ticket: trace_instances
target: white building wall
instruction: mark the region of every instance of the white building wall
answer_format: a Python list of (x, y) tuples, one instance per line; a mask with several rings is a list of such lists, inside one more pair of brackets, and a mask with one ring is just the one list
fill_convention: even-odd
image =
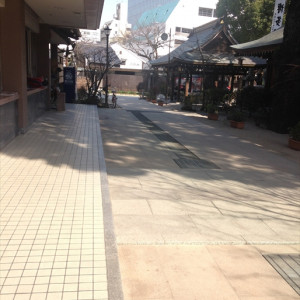
[[(165, 31), (169, 34), (171, 28), (171, 51), (176, 47), (175, 40), (179, 40), (184, 41), (188, 39), (189, 33), (179, 32), (175, 28), (188, 29), (192, 30), (194, 28), (205, 24), (216, 19), (213, 15), (217, 4), (219, 0), (196, 0), (190, 1), (184, 0), (180, 0), (178, 4), (173, 11), (168, 19), (165, 24)], [(211, 17), (199, 15), (199, 7), (204, 8), (211, 9), (212, 13)], [(159, 50), (159, 56), (166, 55), (169, 50), (169, 44)]]
[(110, 23), (109, 27), (112, 29), (109, 38), (112, 42), (115, 38), (120, 37), (129, 29), (131, 28), (131, 26), (127, 21), (128, 11), (128, 7), (127, 3), (120, 3), (116, 5), (116, 14), (115, 12), (114, 18)]
[(140, 57), (135, 54), (131, 51), (126, 49), (119, 44), (115, 43), (116, 44), (111, 44), (111, 46), (120, 60), (123, 61), (125, 61), (125, 64), (123, 64), (119, 67), (122, 69), (138, 69), (140, 70), (144, 68), (145, 66), (146, 61), (144, 60)]
[(199, 16), (199, 7), (211, 9), (214, 11), (219, 0), (195, 0), (191, 1), (181, 0), (175, 8), (173, 12), (170, 16), (167, 22), (170, 27), (170, 25), (174, 26), (188, 28), (192, 29), (192, 28), (200, 26), (211, 21), (215, 19), (213, 16), (209, 17), (203, 16)]

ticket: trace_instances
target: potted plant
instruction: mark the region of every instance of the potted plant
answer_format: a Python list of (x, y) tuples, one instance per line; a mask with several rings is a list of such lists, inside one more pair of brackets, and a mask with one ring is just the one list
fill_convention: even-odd
[(294, 127), (290, 128), (289, 135), (289, 147), (292, 149), (300, 151), (300, 120)]
[(235, 110), (230, 113), (229, 118), (231, 127), (241, 129), (245, 128), (244, 127), (245, 121), (245, 117), (243, 113), (241, 111)]
[(163, 105), (165, 101), (165, 96), (163, 94), (159, 94), (156, 99), (157, 102), (159, 106), (163, 106)]
[(207, 106), (208, 119), (211, 120), (218, 120), (219, 114), (218, 115), (218, 110), (217, 106), (212, 103), (209, 103)]

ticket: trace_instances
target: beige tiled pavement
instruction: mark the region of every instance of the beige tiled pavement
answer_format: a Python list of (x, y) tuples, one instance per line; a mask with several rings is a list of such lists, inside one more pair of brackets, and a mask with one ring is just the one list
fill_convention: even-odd
[(55, 299), (84, 299), (103, 300), (108, 299), (104, 228), (101, 185), (99, 144), (101, 139), (97, 110), (94, 106), (68, 105), (65, 112), (49, 111), (34, 124), (26, 134), (19, 136), (1, 151), (0, 164), (1, 169), (0, 206), (1, 210), (0, 277), (0, 300)]

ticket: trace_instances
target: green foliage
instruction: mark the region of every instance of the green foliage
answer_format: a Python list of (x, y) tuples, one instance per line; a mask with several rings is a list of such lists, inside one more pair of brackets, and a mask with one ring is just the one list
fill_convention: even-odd
[(85, 87), (83, 86), (78, 89), (77, 90), (77, 98), (78, 98), (77, 102), (80, 103), (86, 103), (86, 102), (88, 98), (88, 94)]
[(183, 104), (184, 102), (182, 109), (185, 110), (192, 110), (192, 106), (193, 104), (197, 104), (201, 103), (202, 99), (203, 98), (201, 94), (195, 93), (197, 94), (193, 94), (189, 95), (186, 97), (185, 98)]
[(213, 103), (209, 103), (207, 106), (207, 112), (210, 113), (218, 113), (218, 106), (214, 105)]
[(208, 89), (205, 91), (206, 95), (206, 99), (207, 99), (209, 103), (213, 103), (213, 104), (217, 105), (221, 104), (224, 100), (224, 98), (227, 93), (228, 92), (224, 89), (218, 88), (210, 88), (212, 89)]
[(152, 100), (156, 99), (157, 94), (156, 90), (152, 89), (148, 92), (147, 98), (150, 100)]
[(270, 106), (271, 99), (271, 95), (269, 91), (268, 91), (264, 88), (251, 86), (247, 86), (240, 91), (238, 91), (236, 99), (236, 105), (241, 109), (246, 109), (249, 113), (251, 115), (256, 112), (262, 109), (264, 109)]
[(248, 0), (219, 0), (217, 6), (216, 13), (218, 17), (224, 17), (224, 21), (230, 28), (232, 34), (236, 40), (240, 43), (251, 41), (261, 37), (269, 33), (271, 28), (274, 6), (274, 0), (254, 0), (256, 1)]
[(119, 91), (116, 93), (120, 94), (127, 95), (138, 95), (139, 93), (135, 91)]
[(240, 111), (236, 109), (233, 109), (229, 114), (228, 119), (233, 121), (240, 122), (244, 122), (245, 120), (245, 115)]
[(294, 127), (290, 128), (289, 134), (292, 139), (298, 141), (300, 141), (300, 120)]

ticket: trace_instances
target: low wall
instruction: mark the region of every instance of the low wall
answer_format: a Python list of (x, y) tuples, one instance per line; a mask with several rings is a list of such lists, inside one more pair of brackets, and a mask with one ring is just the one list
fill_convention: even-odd
[[(2, 149), (12, 140), (19, 134), (18, 119), (18, 97), (17, 93), (10, 93), (7, 95), (3, 96), (3, 92), (0, 96), (0, 149)], [(47, 108), (48, 94), (48, 88), (42, 89), (37, 89), (29, 91), (27, 96), (28, 106), (28, 127), (39, 117), (44, 113)]]
[(18, 120), (17, 109), (17, 101), (13, 101), (0, 106), (0, 149), (1, 149), (6, 145), (14, 138), (15, 138), (18, 133), (18, 128), (17, 124)]
[[(108, 75), (109, 90), (115, 89), (118, 91), (136, 91), (136, 92), (140, 89), (139, 86), (143, 83), (144, 79), (144, 76), (141, 71), (137, 72), (121, 71), (111, 71)], [(86, 80), (84, 76), (77, 76), (77, 80), (76, 84), (78, 89), (81, 87), (86, 87)], [(103, 87), (105, 83), (105, 77), (102, 83)]]
[(129, 75), (125, 73), (123, 74), (109, 74), (109, 82), (110, 86), (109, 89), (115, 89), (118, 91), (135, 91), (137, 92), (139, 88), (137, 87), (143, 82), (143, 78), (142, 74), (130, 75)]
[(44, 89), (36, 90), (28, 92), (28, 126), (29, 126), (46, 111), (47, 107), (48, 93), (48, 89), (46, 88)]

